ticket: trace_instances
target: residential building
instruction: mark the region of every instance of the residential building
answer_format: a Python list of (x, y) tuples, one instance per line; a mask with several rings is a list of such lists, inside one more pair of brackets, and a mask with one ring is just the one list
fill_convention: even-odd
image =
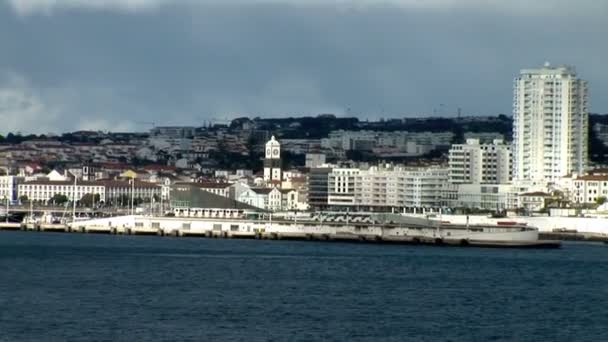
[(479, 139), (467, 139), (465, 144), (454, 144), (449, 151), (449, 181), (453, 184), (461, 184), (465, 183), (476, 184), (503, 184), (510, 183), (512, 178), (512, 172), (511, 163), (512, 155), (510, 146), (505, 144), (501, 139), (496, 139), (490, 144), (480, 144)]
[(524, 69), (514, 81), (513, 116), (513, 178), (519, 181), (530, 181), (555, 182), (565, 175), (572, 173), (582, 174), (588, 166), (588, 111), (587, 82), (578, 78), (574, 68), (570, 66), (552, 66), (548, 62), (540, 69)]
[(386, 165), (388, 166), (375, 166), (359, 172), (355, 178), (355, 205), (360, 208), (374, 209), (403, 208), (437, 208), (441, 206), (443, 186), (448, 182), (448, 170), (443, 167), (409, 167)]
[(581, 175), (574, 174), (563, 177), (560, 181), (559, 185), (565, 196), (573, 205), (588, 204), (596, 203), (600, 197), (608, 198), (608, 173), (604, 172), (593, 172), (589, 174)]
[(443, 194), (442, 188), (448, 179), (448, 170), (443, 167), (408, 167), (388, 165), (381, 165), (364, 168), (334, 168), (328, 175), (328, 206), (338, 209), (343, 208), (349, 208), (361, 210), (388, 210), (394, 208), (440, 208)]
[(355, 180), (360, 171), (358, 168), (335, 168), (328, 174), (328, 205), (332, 206), (355, 205)]
[(10, 201), (16, 201), (18, 198), (18, 184), (23, 182), (24, 178), (22, 177), (13, 176), (9, 175), (10, 176), (0, 176), (0, 200), (8, 199)]

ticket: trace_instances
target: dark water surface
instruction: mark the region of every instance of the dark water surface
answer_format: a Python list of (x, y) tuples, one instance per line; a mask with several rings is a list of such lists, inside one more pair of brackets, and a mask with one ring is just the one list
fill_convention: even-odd
[(608, 245), (568, 243), (560, 250), (515, 250), (307, 242), (196, 239), (12, 232), (0, 232), (0, 341), (608, 341)]

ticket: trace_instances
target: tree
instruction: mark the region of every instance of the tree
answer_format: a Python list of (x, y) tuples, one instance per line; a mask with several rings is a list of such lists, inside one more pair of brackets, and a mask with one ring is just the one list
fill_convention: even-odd
[(67, 196), (63, 194), (55, 194), (50, 200), (50, 202), (57, 205), (61, 205), (65, 204), (69, 200)]
[(608, 199), (604, 196), (599, 196), (596, 200), (596, 204), (601, 205), (603, 205), (607, 200)]
[(29, 199), (27, 195), (23, 195), (19, 197), (19, 201), (22, 203), (26, 203), (30, 200)]
[(100, 199), (100, 195), (98, 194), (87, 193), (80, 199), (80, 203), (85, 206), (88, 207), (92, 207), (95, 203), (99, 203)]
[(122, 207), (129, 207), (131, 202), (131, 198), (129, 195), (125, 194), (121, 194), (121, 195), (117, 197), (114, 201), (115, 204)]

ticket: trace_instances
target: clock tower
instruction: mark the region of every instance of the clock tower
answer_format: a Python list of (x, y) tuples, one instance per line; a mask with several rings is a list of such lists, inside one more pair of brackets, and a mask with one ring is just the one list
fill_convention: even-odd
[(273, 135), (270, 140), (266, 143), (265, 148), (264, 173), (264, 179), (266, 182), (273, 181), (282, 181), (282, 175), (280, 153), (280, 145)]

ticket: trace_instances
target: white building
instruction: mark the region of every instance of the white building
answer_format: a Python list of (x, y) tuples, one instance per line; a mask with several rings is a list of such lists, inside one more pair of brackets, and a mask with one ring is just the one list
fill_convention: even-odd
[(4, 200), (8, 199), (10, 201), (16, 201), (18, 198), (18, 193), (17, 191), (19, 183), (23, 182), (24, 178), (15, 176), (0, 176), (0, 200)]
[(502, 140), (496, 139), (490, 144), (480, 144), (479, 139), (467, 139), (466, 144), (454, 144), (449, 151), (449, 179), (451, 184), (463, 184), (467, 183), (476, 184), (486, 183), (501, 184), (509, 183), (511, 180), (511, 163), (512, 155), (510, 146), (505, 144)]
[(360, 170), (356, 168), (335, 168), (328, 174), (328, 204), (337, 206), (348, 205), (355, 205), (355, 177), (359, 174)]
[(515, 180), (532, 181), (555, 182), (569, 173), (582, 173), (587, 168), (588, 160), (587, 152), (588, 132), (587, 82), (578, 78), (573, 67), (567, 66), (554, 67), (546, 63), (541, 69), (524, 69), (514, 82), (513, 117), (513, 136), (514, 140), (513, 159), (513, 176)]
[(85, 194), (99, 195), (99, 201), (108, 203), (114, 201), (124, 198), (123, 205), (127, 205), (130, 197), (146, 201), (161, 195), (161, 187), (155, 184), (136, 181), (134, 185), (127, 181), (116, 181), (112, 180), (92, 181), (77, 181), (75, 186), (74, 181), (58, 181), (37, 180), (33, 181), (28, 181), (18, 185), (18, 198), (25, 196), (28, 200), (42, 202), (47, 202), (53, 198), (57, 194), (66, 196), (70, 202), (75, 198), (78, 202)]
[(542, 192), (546, 192), (546, 188), (535, 186), (530, 187), (516, 184), (450, 184), (444, 188), (444, 201), (445, 205), (451, 208), (471, 208), (491, 210), (512, 210), (525, 207), (536, 210), (536, 206), (530, 208), (530, 204), (534, 199), (530, 195)]
[(271, 188), (249, 188), (240, 193), (237, 198), (237, 201), (262, 209), (273, 211), (278, 211), (295, 210), (299, 209), (298, 198), (298, 191), (291, 189), (279, 189), (275, 187)]
[(577, 175), (570, 175), (561, 179), (559, 184), (567, 199), (573, 204), (591, 204), (596, 203), (600, 197), (608, 198), (608, 173), (595, 173), (597, 174)]
[(73, 181), (48, 181), (37, 180), (33, 181), (28, 181), (18, 185), (18, 194), (19, 198), (26, 197), (28, 201), (47, 202), (57, 194), (64, 195), (71, 201), (75, 198), (79, 200), (86, 194), (99, 195), (99, 198), (105, 200), (106, 192), (105, 186), (96, 182), (83, 181), (79, 182), (75, 185)]
[(366, 210), (397, 208), (439, 208), (442, 202), (443, 192), (443, 186), (448, 182), (448, 172), (447, 168), (433, 167), (410, 168), (390, 165), (374, 166), (366, 169), (348, 168), (335, 168), (328, 174), (328, 205), (336, 207), (351, 207)]
[(265, 149), (264, 172), (264, 180), (267, 182), (279, 182), (282, 180), (281, 161), (280, 148), (280, 144), (273, 135), (270, 140), (266, 144)]

